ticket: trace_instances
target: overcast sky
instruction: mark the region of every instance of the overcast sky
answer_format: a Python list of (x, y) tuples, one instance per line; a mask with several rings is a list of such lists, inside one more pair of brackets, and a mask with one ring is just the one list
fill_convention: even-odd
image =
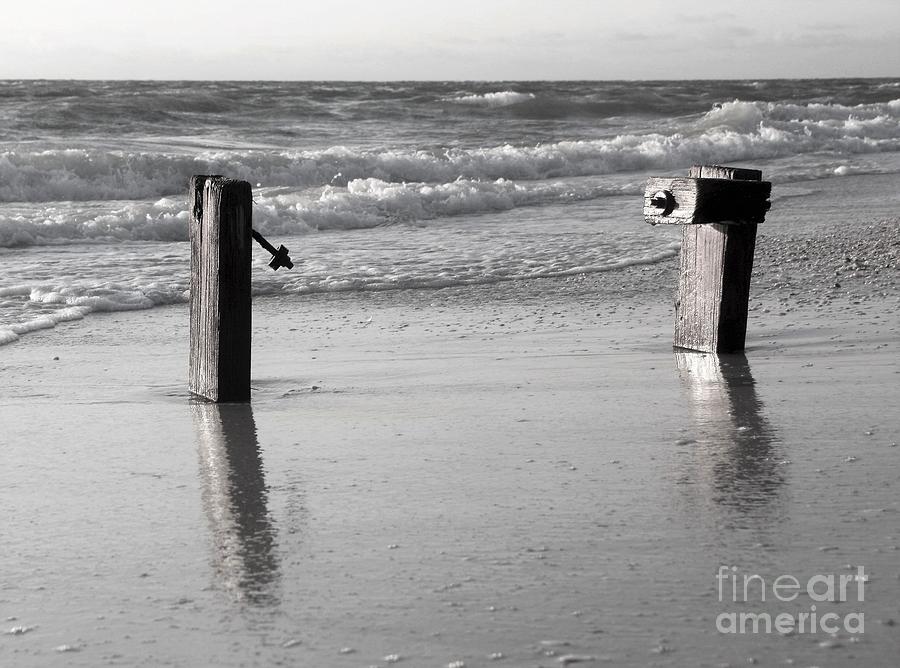
[(900, 0), (733, 0), (680, 2), (676, 0), (257, 0), (154, 0), (150, 2), (118, 2), (95, 0), (14, 0), (3, 10), (4, 34), (0, 44), (0, 78), (314, 79), (386, 80), (395, 79), (574, 79), (731, 78), (900, 76)]

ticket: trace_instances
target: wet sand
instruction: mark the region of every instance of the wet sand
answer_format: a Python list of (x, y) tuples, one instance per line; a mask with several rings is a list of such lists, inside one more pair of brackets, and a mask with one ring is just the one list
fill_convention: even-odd
[[(676, 261), (585, 277), (430, 291), (257, 300), (254, 306), (253, 402), (250, 406), (200, 404), (186, 396), (188, 320), (185, 307), (103, 316), (29, 336), (1, 350), (3, 443), (0, 502), (5, 510), (0, 557), (0, 665), (99, 665), (546, 666), (600, 663), (619, 666), (892, 665), (900, 647), (900, 446), (900, 335), (897, 222), (853, 227), (761, 228), (746, 355), (720, 357), (671, 351)], [(716, 575), (722, 565), (762, 577), (867, 574), (864, 602), (818, 603), (805, 593), (793, 601), (718, 601)], [(865, 613), (865, 633), (720, 634), (715, 625), (720, 612), (795, 613)]]

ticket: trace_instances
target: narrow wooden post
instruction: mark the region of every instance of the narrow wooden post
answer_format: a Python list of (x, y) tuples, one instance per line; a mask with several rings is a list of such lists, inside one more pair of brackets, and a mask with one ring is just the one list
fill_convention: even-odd
[[(744, 350), (746, 333), (750, 285), (758, 224), (749, 222), (742, 224), (711, 224), (688, 225), (683, 227), (678, 296), (676, 303), (675, 347), (712, 352), (735, 352)], [(709, 166), (695, 166), (690, 170), (689, 177), (757, 181), (762, 181), (762, 171)]]
[(684, 225), (681, 252), (674, 341), (674, 347), (708, 352), (725, 353), (742, 351), (745, 345), (750, 285), (757, 227), (763, 220), (769, 205), (770, 183), (762, 182), (761, 171), (715, 166), (694, 166), (687, 179), (651, 178), (645, 196), (645, 218), (652, 223), (674, 223)]
[(251, 251), (251, 188), (249, 183), (216, 176), (192, 176), (190, 187), (191, 286), (190, 307), (191, 320), (189, 389), (194, 394), (214, 402), (245, 402), (250, 400), (251, 298), (250, 285)]

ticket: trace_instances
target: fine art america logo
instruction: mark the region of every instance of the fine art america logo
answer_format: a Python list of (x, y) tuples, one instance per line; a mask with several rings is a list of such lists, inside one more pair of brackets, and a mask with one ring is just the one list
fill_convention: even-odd
[[(807, 609), (797, 612), (721, 612), (716, 619), (716, 628), (722, 634), (744, 634), (773, 633), (788, 634), (839, 633), (864, 634), (864, 613), (857, 609), (865, 600), (864, 587), (868, 579), (863, 566), (858, 566), (855, 573), (841, 574), (815, 574), (804, 582), (792, 575), (784, 574), (768, 580), (761, 575), (740, 573), (737, 567), (722, 565), (716, 575), (719, 603), (729, 602), (743, 606), (749, 604), (771, 606), (781, 603), (790, 604), (805, 595), (811, 602)], [(828, 609), (830, 604), (848, 604), (840, 607), (840, 613)]]

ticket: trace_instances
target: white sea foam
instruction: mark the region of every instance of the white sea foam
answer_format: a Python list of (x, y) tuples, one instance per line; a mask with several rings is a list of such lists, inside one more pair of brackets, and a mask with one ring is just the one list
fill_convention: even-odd
[(812, 103), (804, 105), (797, 104), (734, 100), (717, 106), (701, 118), (698, 124), (701, 128), (726, 128), (734, 131), (751, 134), (763, 126), (781, 131), (784, 142), (795, 144), (802, 152), (828, 149), (831, 145), (847, 149), (853, 152), (866, 153), (866, 149), (852, 140), (863, 138), (871, 140), (897, 140), (900, 127), (900, 99), (883, 103), (850, 106), (835, 104)]
[(151, 309), (156, 306), (188, 301), (183, 284), (176, 283), (166, 286), (151, 281), (144, 285), (132, 286), (104, 283), (85, 286), (74, 283), (61, 283), (57, 285), (18, 285), (0, 288), (0, 297), (6, 298), (0, 306), (0, 345), (11, 343), (24, 334), (40, 330), (53, 328), (61, 323), (80, 320), (92, 313)]
[[(327, 186), (312, 189), (292, 190), (281, 188), (259, 189), (254, 196), (254, 225), (265, 233), (302, 234), (317, 230), (357, 229), (404, 221), (428, 220), (440, 217), (495, 211), (562, 201), (570, 202), (623, 193), (637, 194), (637, 188), (558, 181), (517, 183), (509, 180), (479, 181), (461, 179), (448, 183), (390, 182), (375, 178), (351, 180), (345, 187)], [(172, 197), (149, 202), (105, 202), (71, 203), (64, 206), (36, 204), (11, 208), (0, 216), (0, 247), (17, 247), (52, 244), (133, 240), (160, 241), (187, 241), (189, 217), (185, 198)]]
[(4, 327), (0, 327), (0, 346), (8, 344), (13, 342), (19, 339), (18, 335), (10, 329)]
[(470, 94), (449, 98), (449, 101), (462, 104), (477, 105), (481, 105), (491, 107), (500, 107), (513, 105), (535, 99), (534, 93), (523, 93), (510, 90), (505, 91), (493, 92), (482, 94)]
[(91, 309), (84, 307), (70, 307), (60, 309), (51, 313), (46, 313), (34, 318), (26, 319), (20, 322), (0, 327), (0, 346), (17, 340), (22, 335), (32, 332), (55, 327), (58, 323), (82, 319)]

